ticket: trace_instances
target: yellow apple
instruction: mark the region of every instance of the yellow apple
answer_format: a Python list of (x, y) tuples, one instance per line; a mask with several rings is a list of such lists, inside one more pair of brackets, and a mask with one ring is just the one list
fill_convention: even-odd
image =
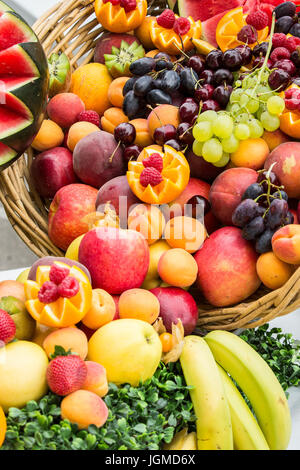
[(25, 303), (21, 300), (12, 296), (5, 296), (0, 299), (0, 309), (4, 310), (10, 314), (16, 326), (16, 331), (15, 338), (19, 340), (31, 340), (35, 332), (36, 323), (32, 317), (30, 316), (25, 307)]
[(65, 257), (72, 260), (77, 261), (78, 261), (78, 257), (79, 249), (80, 244), (85, 234), (83, 234), (75, 239), (69, 246), (65, 254)]
[(48, 364), (48, 359), (44, 350), (39, 346), (33, 343), (26, 341), (17, 341), (10, 343), (0, 350), (0, 407), (1, 405), (6, 413), (10, 407), (23, 408), (28, 401), (41, 399), (47, 392), (46, 372)]
[(164, 253), (171, 248), (165, 240), (160, 240), (149, 246), (150, 258), (149, 266), (147, 275), (142, 286), (142, 288), (149, 290), (159, 286), (161, 282), (157, 269), (159, 260)]
[(120, 319), (107, 324), (97, 330), (90, 339), (89, 343), (88, 360), (96, 362), (100, 364), (106, 369), (108, 382), (112, 382), (118, 385), (125, 383), (129, 383), (133, 386), (138, 386), (140, 381), (144, 381), (152, 377), (158, 367), (162, 353), (162, 346), (158, 335), (152, 326), (148, 323), (140, 320), (132, 319)]
[(30, 268), (29, 268), (25, 270), (20, 273), (16, 280), (17, 281), (23, 283), (26, 281), (27, 281), (30, 270)]

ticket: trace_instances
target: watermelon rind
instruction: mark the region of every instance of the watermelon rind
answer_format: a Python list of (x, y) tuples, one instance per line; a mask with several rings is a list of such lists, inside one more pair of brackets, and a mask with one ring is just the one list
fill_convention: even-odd
[[(18, 15), (14, 12), (5, 12), (0, 18), (0, 50), (4, 50), (14, 45), (29, 42), (37, 42), (38, 38), (27, 23)], [(12, 29), (15, 36), (13, 39), (7, 30)]]
[(17, 152), (5, 145), (0, 142), (0, 165), (4, 165), (11, 162), (17, 155)]
[[(4, 143), (5, 138), (20, 132), (27, 128), (33, 123), (24, 117), (7, 108), (0, 106), (0, 142)], [(11, 124), (8, 128), (8, 125), (11, 121), (14, 121), (14, 125)], [(7, 127), (5, 127), (5, 123), (6, 125)]]
[(9, 11), (13, 11), (13, 9), (5, 3), (2, 1), (0, 1), (0, 13), (4, 13)]
[(15, 45), (3, 51), (0, 51), (0, 81), (2, 76), (7, 77), (8, 75), (19, 76), (24, 76), (35, 77), (40, 76), (40, 72), (38, 67), (34, 60), (32, 59), (32, 55), (28, 54), (26, 50), (24, 50), (24, 46), (28, 46), (27, 51), (30, 47), (30, 44), (34, 45), (35, 43), (26, 43), (24, 44)]

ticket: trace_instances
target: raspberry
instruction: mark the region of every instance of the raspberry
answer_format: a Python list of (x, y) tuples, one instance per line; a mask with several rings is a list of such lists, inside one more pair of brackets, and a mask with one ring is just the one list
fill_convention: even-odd
[(0, 342), (2, 341), (6, 344), (13, 340), (15, 336), (16, 330), (16, 326), (11, 316), (4, 310), (0, 309)]
[(146, 187), (150, 184), (151, 186), (155, 186), (159, 184), (163, 181), (163, 177), (162, 176), (157, 169), (152, 167), (148, 167), (143, 170), (140, 176), (140, 184), (145, 187)]
[(295, 51), (297, 47), (300, 43), (300, 38), (295, 37), (291, 36), (292, 37), (288, 37), (286, 40), (285, 46), (291, 53)]
[(85, 381), (87, 374), (87, 367), (84, 361), (78, 355), (69, 355), (67, 356), (58, 356), (49, 363), (46, 374), (49, 387), (53, 393), (61, 396), (65, 396), (78, 390), (81, 389)]
[(300, 106), (300, 99), (298, 98), (293, 98), (295, 97), (288, 99), (285, 100), (285, 105), (287, 109), (292, 110), (299, 110)]
[(286, 43), (287, 39), (285, 34), (283, 33), (275, 33), (273, 36), (272, 40), (272, 44), (273, 48), (284, 47), (286, 47)]
[(49, 277), (51, 281), (57, 285), (58, 285), (69, 275), (70, 269), (66, 268), (65, 268), (56, 264), (55, 264), (51, 266)]
[(289, 89), (285, 91), (285, 98), (287, 98), (288, 99), (293, 97), (300, 98), (300, 90), (297, 88), (289, 88)]
[(98, 128), (100, 125), (100, 118), (97, 112), (96, 112), (92, 110), (88, 110), (80, 113), (79, 114), (77, 117), (77, 121), (84, 121), (89, 122), (96, 125)]
[(154, 168), (160, 173), (162, 172), (163, 168), (163, 159), (160, 154), (156, 153), (153, 153), (147, 158), (143, 160), (143, 164), (145, 168), (149, 168), (150, 167)]
[(124, 8), (125, 12), (129, 12), (135, 10), (137, 5), (136, 2), (136, 0), (120, 0), (120, 6)]
[(284, 59), (288, 59), (290, 58), (290, 54), (289, 50), (284, 47), (278, 47), (274, 49), (270, 56), (270, 59), (274, 62)]
[(188, 33), (190, 29), (191, 25), (189, 20), (188, 19), (183, 17), (180, 17), (176, 19), (173, 27), (175, 33), (181, 36), (182, 36)]
[(59, 294), (57, 285), (55, 283), (51, 281), (46, 281), (41, 287), (38, 293), (38, 298), (40, 302), (46, 304), (54, 302), (59, 298)]
[(259, 10), (248, 14), (248, 15), (246, 19), (246, 23), (251, 26), (252, 26), (257, 30), (261, 30), (268, 26), (269, 20), (268, 15), (264, 12), (260, 10)]
[(59, 296), (62, 297), (67, 298), (71, 298), (75, 296), (79, 291), (80, 286), (78, 280), (73, 277), (69, 276), (68, 275), (61, 283), (58, 287)]
[(109, 2), (113, 4), (111, 5), (118, 5), (120, 2), (120, 0), (103, 0), (103, 2), (104, 4)]
[(268, 18), (268, 26), (271, 27), (272, 19), (272, 17), (274, 6), (270, 4), (265, 3), (261, 3), (260, 6), (261, 11), (262, 11), (267, 14)]
[(239, 32), (237, 36), (237, 38), (238, 40), (247, 44), (252, 44), (256, 42), (257, 40), (257, 33), (256, 29), (249, 25), (245, 25)]
[(175, 15), (173, 11), (169, 9), (166, 9), (162, 14), (157, 17), (157, 22), (160, 26), (165, 28), (168, 29), (172, 29), (174, 25), (175, 21)]

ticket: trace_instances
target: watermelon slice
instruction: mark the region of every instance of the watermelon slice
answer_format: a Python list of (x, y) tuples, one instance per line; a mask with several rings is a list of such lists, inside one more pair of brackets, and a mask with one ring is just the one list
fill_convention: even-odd
[(228, 10), (236, 8), (244, 4), (245, 0), (213, 0), (178, 0), (178, 7), (180, 15), (185, 17), (192, 16), (195, 21), (198, 20), (204, 21), (222, 13), (224, 13)]
[(17, 152), (0, 142), (0, 166), (4, 165), (12, 160), (17, 156)]
[(10, 75), (15, 76), (21, 76), (36, 77), (40, 75), (38, 69), (36, 65), (24, 50), (21, 45), (15, 45), (8, 49), (0, 52), (0, 78), (5, 77)]
[(11, 135), (23, 130), (33, 123), (27, 119), (19, 114), (1, 105), (0, 106), (0, 143), (1, 140), (11, 136)]
[(13, 12), (8, 12), (3, 14), (0, 18), (0, 51), (7, 49), (12, 46), (16, 44), (27, 42), (36, 42), (37, 38), (30, 27), (24, 22)]
[(209, 43), (218, 49), (218, 45), (216, 39), (216, 29), (218, 24), (221, 19), (229, 10), (227, 10), (223, 12), (210, 18), (203, 22), (202, 23), (202, 38)]

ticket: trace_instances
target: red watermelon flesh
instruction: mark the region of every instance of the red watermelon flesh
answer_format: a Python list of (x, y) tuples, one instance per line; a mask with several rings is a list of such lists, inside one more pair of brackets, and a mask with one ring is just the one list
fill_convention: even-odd
[(0, 105), (0, 140), (8, 137), (15, 133), (20, 131), (31, 125), (32, 122), (20, 115), (9, 109), (4, 106)]
[(19, 77), (10, 76), (6, 77), (2, 77), (1, 79), (0, 86), (0, 97), (2, 92), (6, 92), (11, 91), (15, 89), (33, 82), (38, 79), (38, 77), (34, 78), (26, 76), (24, 77)]
[(15, 45), (8, 49), (0, 52), (0, 78), (10, 76), (8, 75), (21, 76), (36, 77), (40, 76), (39, 72), (37, 67), (29, 56), (22, 48), (20, 45)]
[(16, 44), (27, 42), (36, 42), (37, 39), (31, 28), (29, 28), (27, 24), (23, 22), (13, 13), (8, 12), (3, 14), (0, 18), (0, 51), (7, 49), (12, 46)]
[(12, 149), (4, 144), (0, 142), (0, 165), (4, 165), (8, 162), (15, 158), (17, 154), (17, 152)]
[(194, 20), (199, 20), (204, 21), (222, 13), (225, 14), (226, 11), (236, 8), (244, 4), (245, 0), (213, 0), (178, 0), (178, 6), (180, 15), (185, 17), (192, 16)]
[(212, 45), (217, 48), (218, 46), (216, 39), (216, 30), (218, 23), (225, 14), (231, 10), (227, 10), (223, 12), (210, 18), (203, 22), (202, 23), (202, 38), (206, 41)]

